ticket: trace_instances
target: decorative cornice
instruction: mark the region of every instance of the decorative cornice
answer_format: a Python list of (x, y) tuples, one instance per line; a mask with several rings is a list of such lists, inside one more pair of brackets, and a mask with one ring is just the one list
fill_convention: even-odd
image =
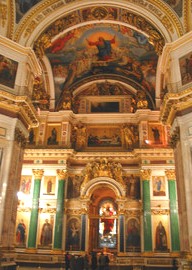
[(44, 174), (44, 170), (42, 169), (33, 169), (32, 172), (35, 178), (36, 179), (41, 180)]
[(160, 117), (160, 122), (161, 120), (163, 124), (170, 125), (172, 124), (177, 112), (181, 112), (192, 106), (192, 88), (188, 88), (187, 90), (182, 91), (178, 93), (167, 93), (164, 98), (162, 105), (162, 107)]
[(19, 114), (25, 125), (26, 125), (29, 127), (38, 127), (39, 123), (37, 116), (37, 113), (30, 99), (26, 96), (16, 96), (7, 92), (0, 90), (0, 107), (2, 111), (12, 112), (11, 113), (11, 114), (15, 114), (17, 117)]

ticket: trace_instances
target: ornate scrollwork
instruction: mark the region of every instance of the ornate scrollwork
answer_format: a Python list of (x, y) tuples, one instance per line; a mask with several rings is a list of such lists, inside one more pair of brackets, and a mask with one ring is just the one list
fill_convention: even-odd
[(82, 186), (86, 186), (84, 185), (88, 183), (87, 182), (94, 178), (104, 176), (108, 177), (113, 178), (124, 186), (125, 185), (122, 176), (122, 166), (120, 163), (110, 162), (105, 158), (103, 158), (100, 160), (101, 161), (88, 163), (83, 172), (84, 176), (84, 180), (82, 184)]

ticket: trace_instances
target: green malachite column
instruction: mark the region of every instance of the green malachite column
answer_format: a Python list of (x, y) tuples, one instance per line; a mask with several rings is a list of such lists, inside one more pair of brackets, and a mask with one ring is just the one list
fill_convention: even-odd
[(177, 205), (176, 185), (175, 176), (175, 171), (173, 170), (167, 170), (165, 171), (168, 181), (169, 194), (170, 208), (170, 218), (171, 236), (171, 244), (172, 250), (173, 252), (180, 251), (180, 247), (179, 230), (179, 221)]
[(57, 250), (61, 250), (62, 248), (62, 244), (63, 236), (62, 238), (63, 230), (63, 224), (64, 206), (64, 201), (65, 187), (65, 183), (67, 176), (67, 171), (58, 169), (57, 171), (58, 179), (58, 184), (57, 201), (56, 212), (55, 229), (54, 238), (53, 249)]
[(151, 219), (151, 214), (150, 195), (150, 180), (151, 170), (141, 170), (142, 188), (142, 192), (143, 192), (142, 196), (143, 204), (143, 217), (144, 235), (144, 251), (152, 251), (152, 238)]
[(41, 180), (43, 176), (44, 172), (42, 169), (35, 169), (33, 170), (34, 180), (34, 187), (33, 194), (32, 205), (30, 221), (29, 231), (28, 244), (28, 248), (36, 248), (37, 229), (38, 224), (38, 220), (39, 202), (40, 192)]

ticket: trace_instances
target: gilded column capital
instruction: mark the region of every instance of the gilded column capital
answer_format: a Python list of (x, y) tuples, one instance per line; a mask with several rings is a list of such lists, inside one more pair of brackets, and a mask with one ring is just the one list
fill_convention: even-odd
[(175, 180), (176, 178), (175, 174), (175, 170), (171, 169), (167, 170), (165, 170), (165, 174), (166, 174), (168, 180)]
[(141, 178), (141, 180), (150, 180), (151, 172), (151, 170), (149, 169), (145, 170), (141, 170), (140, 172)]
[(57, 169), (57, 175), (59, 180), (65, 180), (67, 178), (68, 174), (66, 169)]
[(44, 170), (42, 169), (33, 169), (32, 171), (35, 178), (36, 179), (40, 179), (41, 180), (44, 174)]

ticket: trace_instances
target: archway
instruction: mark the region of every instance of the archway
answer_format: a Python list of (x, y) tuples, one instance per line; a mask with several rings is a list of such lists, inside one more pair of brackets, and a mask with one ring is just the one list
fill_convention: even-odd
[(108, 250), (112, 250), (113, 252), (118, 250), (118, 210), (123, 206), (119, 202), (124, 200), (125, 188), (121, 183), (119, 183), (113, 179), (106, 177), (99, 177), (89, 181), (84, 187), (81, 194), (82, 197), (87, 197), (90, 199), (88, 215), (88, 227), (87, 242), (89, 251), (98, 251), (104, 249)]

